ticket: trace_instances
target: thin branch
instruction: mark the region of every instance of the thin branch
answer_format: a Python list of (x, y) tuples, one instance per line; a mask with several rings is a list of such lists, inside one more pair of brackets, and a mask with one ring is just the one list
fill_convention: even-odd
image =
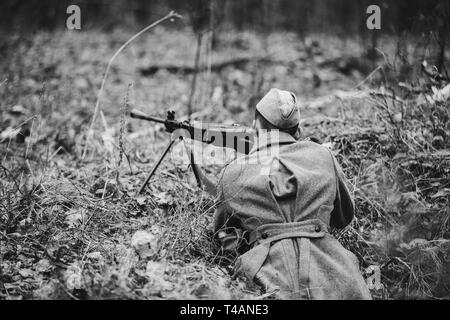
[[(146, 27), (134, 35), (123, 44), (114, 54), (110, 60), (108, 64), (104, 75), (102, 81), (100, 89), (97, 95), (97, 99), (93, 116), (88, 130), (88, 134), (86, 136), (86, 140), (88, 137), (90, 132), (92, 132), (92, 129), (99, 110), (100, 99), (102, 94), (109, 70), (114, 60), (123, 50), (127, 46), (135, 39), (147, 31), (153, 28), (159, 24), (167, 20), (177, 18), (182, 18), (182, 16), (178, 14), (174, 11), (170, 11), (169, 14)], [(83, 159), (85, 158), (87, 149), (87, 143), (85, 143), (82, 158)], [(102, 114), (103, 120), (104, 118)], [(105, 126), (105, 119), (104, 124)]]

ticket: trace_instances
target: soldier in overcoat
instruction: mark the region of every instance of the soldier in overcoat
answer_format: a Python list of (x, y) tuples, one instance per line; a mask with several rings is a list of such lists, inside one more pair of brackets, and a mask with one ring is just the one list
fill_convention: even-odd
[(244, 276), (258, 284), (265, 293), (281, 299), (371, 299), (370, 293), (360, 271), (358, 260), (354, 254), (343, 247), (330, 233), (330, 228), (345, 228), (354, 218), (354, 203), (342, 170), (331, 151), (326, 147), (313, 141), (300, 139), (299, 129), (300, 114), (295, 95), (287, 91), (272, 88), (256, 106), (254, 126), (257, 138), (250, 153), (244, 157), (237, 158), (223, 169), (218, 184), (214, 187), (210, 179), (197, 167), (196, 168), (208, 189), (217, 195), (217, 207), (214, 217), (214, 232), (224, 251), (238, 253), (235, 268), (236, 273)]

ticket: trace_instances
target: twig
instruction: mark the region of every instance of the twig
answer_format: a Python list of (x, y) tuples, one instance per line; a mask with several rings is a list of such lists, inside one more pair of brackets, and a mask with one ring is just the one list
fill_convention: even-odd
[(119, 157), (117, 165), (117, 168), (119, 168), (122, 162), (123, 156), (125, 152), (124, 148), (123, 137), (125, 131), (126, 121), (126, 115), (128, 112), (130, 103), (129, 102), (129, 97), (130, 89), (132, 88), (133, 84), (134, 83), (129, 83), (123, 105), (120, 121), (120, 127), (119, 142), (118, 140), (119, 146)]
[(348, 91), (352, 91), (358, 88), (359, 87), (372, 77), (375, 73), (379, 71), (382, 67), (380, 64), (379, 66), (372, 71), (368, 76), (355, 86)]
[(79, 300), (78, 298), (73, 295), (73, 294), (69, 292), (67, 288), (61, 283), (59, 283), (64, 292), (71, 298), (74, 300)]
[[(89, 134), (92, 130), (97, 114), (99, 111), (99, 105), (101, 96), (103, 92), (104, 87), (109, 70), (114, 60), (123, 50), (129, 44), (135, 39), (147, 31), (153, 28), (159, 24), (167, 20), (177, 18), (182, 18), (182, 16), (178, 14), (174, 11), (170, 11), (169, 14), (146, 27), (134, 35), (129, 39), (117, 50), (109, 61), (104, 75), (102, 81), (100, 89), (97, 95), (97, 98), (93, 116), (86, 136), (86, 140), (89, 136)], [(86, 155), (87, 147), (86, 141), (85, 143), (82, 157), (83, 161)], [(103, 123), (106, 123), (105, 119)]]
[[(24, 125), (31, 120), (34, 120), (37, 116), (38, 115), (34, 115), (25, 120), (15, 127), (14, 128), (13, 130), (17, 130), (18, 129)], [(11, 137), (6, 137), (1, 140), (0, 139), (0, 143), (2, 143), (7, 139)]]

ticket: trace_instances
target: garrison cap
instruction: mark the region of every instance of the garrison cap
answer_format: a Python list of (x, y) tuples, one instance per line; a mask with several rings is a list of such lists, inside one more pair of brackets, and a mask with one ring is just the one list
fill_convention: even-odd
[(256, 106), (256, 110), (270, 123), (277, 128), (281, 130), (289, 129), (299, 125), (300, 115), (296, 97), (292, 92), (272, 88), (258, 103)]

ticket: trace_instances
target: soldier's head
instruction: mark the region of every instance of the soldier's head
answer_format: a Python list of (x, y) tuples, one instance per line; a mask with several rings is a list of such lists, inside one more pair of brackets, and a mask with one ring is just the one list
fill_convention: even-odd
[(296, 139), (300, 139), (300, 126), (299, 128), (300, 114), (296, 97), (292, 92), (272, 88), (257, 104), (255, 114), (254, 127), (257, 133), (260, 130), (278, 130), (286, 132), (292, 135)]

